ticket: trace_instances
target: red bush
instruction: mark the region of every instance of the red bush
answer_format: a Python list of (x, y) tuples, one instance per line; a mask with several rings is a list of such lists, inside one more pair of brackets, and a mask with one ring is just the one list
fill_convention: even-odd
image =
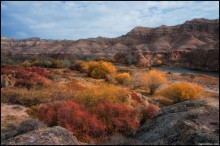
[(43, 77), (46, 77), (47, 78), (51, 76), (50, 72), (47, 70), (43, 68), (34, 66), (32, 67), (25, 68), (25, 70), (29, 72), (33, 72)]
[(137, 93), (133, 92), (130, 93), (132, 99), (138, 102), (139, 103), (141, 103), (141, 97), (139, 97)]
[(45, 86), (46, 84), (46, 80), (48, 80), (44, 77), (48, 77), (47, 78), (51, 76), (50, 73), (50, 72), (43, 68), (39, 67), (30, 67), (26, 68), (19, 66), (0, 66), (2, 67), (1, 74), (7, 75), (11, 75), (17, 79), (16, 83), (15, 81), (15, 86), (20, 87), (25, 87), (29, 89), (33, 87), (34, 86)]
[(96, 111), (93, 113), (88, 113), (85, 107), (78, 103), (73, 101), (63, 101), (65, 102), (60, 102), (53, 104), (45, 104), (40, 106), (38, 113), (38, 118), (50, 126), (58, 125), (64, 127), (73, 133), (73, 135), (81, 140), (86, 141), (94, 140), (94, 141), (102, 139), (109, 135), (116, 133), (127, 135), (131, 134), (134, 131), (138, 128), (138, 121), (136, 117), (135, 111), (126, 105), (122, 104), (102, 103), (99, 104)]
[(97, 109), (97, 113), (98, 119), (105, 122), (107, 127), (107, 133), (110, 135), (114, 133), (120, 133), (125, 135), (129, 135), (130, 134), (135, 130), (137, 129), (138, 123), (138, 122), (135, 116), (136, 115), (134, 110), (130, 108), (126, 105), (122, 104), (114, 104), (106, 102), (106, 103), (100, 103)]
[(40, 107), (38, 117), (42, 121), (50, 126), (58, 125), (64, 127), (73, 133), (73, 135), (80, 139), (81, 140), (87, 141), (92, 140), (90, 139), (95, 140), (95, 138), (99, 138), (105, 136), (105, 132), (106, 128), (105, 124), (98, 120), (97, 117), (86, 112), (84, 107), (78, 103), (71, 101), (63, 101), (65, 102), (60, 102), (53, 105), (49, 104), (45, 104)]
[(149, 105), (146, 110), (146, 114), (148, 116), (146, 117), (153, 118), (158, 111), (159, 111), (159, 107), (153, 104), (149, 104)]
[(145, 123), (147, 119), (150, 119), (154, 117), (159, 110), (159, 107), (153, 104), (150, 104), (146, 107), (148, 108), (145, 108), (142, 112), (142, 116), (140, 120), (140, 125), (143, 125)]

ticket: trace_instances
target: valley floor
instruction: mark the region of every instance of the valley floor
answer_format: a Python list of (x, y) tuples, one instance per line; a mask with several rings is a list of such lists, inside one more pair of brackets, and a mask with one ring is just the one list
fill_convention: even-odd
[[(87, 76), (76, 71), (71, 71), (67, 69), (47, 69), (55, 75), (52, 82), (54, 89), (43, 89), (48, 90), (47, 92), (57, 92), (55, 95), (62, 94), (63, 90), (70, 93), (68, 94), (76, 93), (76, 94), (82, 90), (94, 86), (101, 85), (106, 82), (101, 79), (95, 79), (87, 77)], [(174, 82), (185, 81), (198, 84), (204, 87), (205, 91), (201, 97), (201, 99), (205, 100), (209, 106), (213, 107), (219, 111), (219, 78), (200, 74), (199, 75), (195, 75), (188, 73), (177, 73), (173, 72), (163, 71), (166, 75), (170, 83)], [(4, 100), (1, 100), (1, 140), (7, 139), (7, 137), (13, 137), (14, 133), (16, 133), (16, 129), (20, 123), (26, 119), (30, 118), (26, 111), (31, 107), (18, 104)], [(132, 74), (136, 73), (140, 73), (142, 74), (150, 70), (146, 68), (131, 67), (121, 66), (115, 66), (119, 72), (128, 72)], [(142, 89), (133, 89), (128, 85), (118, 85), (126, 90), (130, 90), (142, 95), (151, 101), (157, 103), (157, 95), (149, 95), (145, 93)], [(2, 88), (1, 87), (1, 91), (6, 90), (9, 88), (16, 90), (18, 88), (10, 87)], [(200, 120), (202, 121), (206, 120), (205, 114)], [(69, 95), (66, 95), (67, 100), (69, 97)], [(52, 93), (48, 93), (49, 96)]]

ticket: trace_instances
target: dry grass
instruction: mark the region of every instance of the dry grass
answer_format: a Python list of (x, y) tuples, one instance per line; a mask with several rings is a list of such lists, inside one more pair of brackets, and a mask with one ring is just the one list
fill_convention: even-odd
[(84, 83), (77, 81), (70, 81), (72, 82), (62, 83), (54, 83), (54, 84), (44, 88), (33, 88), (29, 90), (25, 88), (9, 87), (8, 87), (3, 90), (2, 89), (1, 96), (2, 96), (1, 101), (7, 103), (12, 103), (24, 105), (29, 106), (37, 105), (41, 103), (45, 103), (54, 101), (59, 100), (65, 100), (73, 98), (77, 92), (79, 92), (87, 87)]

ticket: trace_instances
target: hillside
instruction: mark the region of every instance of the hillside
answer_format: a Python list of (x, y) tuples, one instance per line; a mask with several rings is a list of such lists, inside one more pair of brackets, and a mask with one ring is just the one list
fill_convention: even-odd
[(48, 40), (37, 38), (33, 38), (20, 40), (1, 37), (1, 55), (34, 55), (44, 54), (48, 55), (52, 55), (56, 54), (66, 56), (72, 56), (76, 55), (85, 56), (103, 56), (108, 59), (113, 58), (116, 62), (129, 64), (146, 65), (154, 65), (157, 60), (162, 60), (165, 65), (177, 66), (186, 68), (213, 71), (219, 71), (219, 19), (211, 20), (200, 18), (202, 19), (195, 19), (187, 21), (183, 24), (172, 26), (162, 26), (154, 28), (144, 27), (136, 27), (126, 34), (116, 38), (103, 38), (103, 37), (75, 40)]

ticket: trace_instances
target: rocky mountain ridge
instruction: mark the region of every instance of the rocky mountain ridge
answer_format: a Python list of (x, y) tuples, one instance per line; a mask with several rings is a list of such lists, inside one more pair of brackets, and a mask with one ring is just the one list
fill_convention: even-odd
[(117, 62), (129, 64), (146, 65), (154, 65), (157, 60), (162, 60), (163, 63), (167, 65), (176, 66), (192, 69), (215, 71), (219, 71), (219, 19), (211, 20), (202, 18), (200, 19), (194, 19), (190, 21), (187, 21), (183, 24), (172, 26), (167, 26), (163, 25), (155, 28), (143, 27), (136, 27), (126, 34), (116, 38), (103, 38), (103, 37), (75, 40), (48, 40), (37, 38), (33, 38), (20, 40), (5, 38), (1, 38), (1, 55), (18, 55), (57, 54), (62, 54), (68, 56), (80, 55), (103, 56), (106, 58), (112, 58)]

